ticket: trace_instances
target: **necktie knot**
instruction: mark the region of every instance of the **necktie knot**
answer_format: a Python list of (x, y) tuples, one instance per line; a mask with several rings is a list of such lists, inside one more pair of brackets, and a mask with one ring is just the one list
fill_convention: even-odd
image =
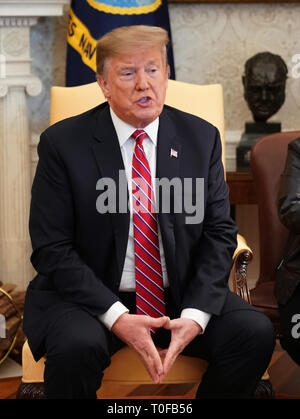
[(143, 140), (147, 137), (147, 135), (145, 131), (143, 130), (136, 130), (132, 135), (132, 137), (136, 142), (138, 145), (142, 145)]

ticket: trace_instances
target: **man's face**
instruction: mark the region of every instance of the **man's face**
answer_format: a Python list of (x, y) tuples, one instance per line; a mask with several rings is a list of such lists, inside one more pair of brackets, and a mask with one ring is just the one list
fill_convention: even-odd
[(275, 62), (271, 62), (267, 63), (263, 62), (257, 62), (248, 73), (248, 78), (243, 80), (244, 82), (245, 91), (244, 95), (246, 100), (256, 122), (257, 121), (265, 121), (278, 111), (284, 102), (285, 98), (285, 83), (286, 77), (278, 67)]
[(146, 50), (133, 52), (115, 57), (111, 57), (108, 61), (102, 76), (97, 75), (97, 81), (115, 114), (123, 121), (137, 128), (143, 128), (156, 119), (160, 114), (164, 104), (166, 93), (168, 77), (168, 67), (163, 59), (162, 52), (159, 48), (150, 48)]

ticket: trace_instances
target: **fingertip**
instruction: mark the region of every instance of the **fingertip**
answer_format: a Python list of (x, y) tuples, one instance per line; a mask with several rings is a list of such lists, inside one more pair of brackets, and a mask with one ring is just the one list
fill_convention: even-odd
[(171, 321), (169, 317), (168, 320), (163, 323), (164, 328), (166, 329), (170, 329), (171, 325)]
[(166, 321), (164, 316), (162, 317), (158, 317), (154, 319), (155, 322), (160, 325), (165, 323)]

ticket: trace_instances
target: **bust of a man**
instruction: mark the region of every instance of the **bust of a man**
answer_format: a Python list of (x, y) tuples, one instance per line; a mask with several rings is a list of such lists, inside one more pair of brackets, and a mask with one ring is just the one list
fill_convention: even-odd
[(288, 70), (286, 65), (282, 58), (278, 55), (273, 54), (269, 52), (263, 52), (255, 55), (246, 61), (245, 66), (245, 73), (242, 78), (244, 89), (244, 97), (253, 116), (255, 122), (265, 122), (281, 108), (285, 100), (285, 88)]

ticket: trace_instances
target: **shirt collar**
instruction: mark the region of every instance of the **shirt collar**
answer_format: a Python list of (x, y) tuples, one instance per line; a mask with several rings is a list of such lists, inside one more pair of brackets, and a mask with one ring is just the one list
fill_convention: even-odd
[[(110, 112), (111, 116), (119, 141), (121, 148), (136, 129), (140, 129), (141, 128), (131, 126), (119, 118), (114, 112), (110, 106)], [(155, 146), (157, 145), (157, 140), (159, 121), (159, 116), (154, 121), (142, 129), (146, 132), (148, 136)]]

